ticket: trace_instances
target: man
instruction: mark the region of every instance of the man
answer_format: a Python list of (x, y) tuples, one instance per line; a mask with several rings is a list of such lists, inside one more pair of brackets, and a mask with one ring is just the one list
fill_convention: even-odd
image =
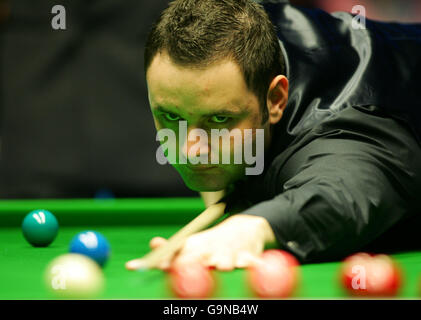
[[(417, 199), (421, 184), (420, 115), (420, 79), (421, 27), (367, 21), (365, 26), (348, 13), (328, 14), (320, 10), (298, 9), (283, 1), (269, 1), (264, 5), (271, 19), (258, 4), (247, 0), (176, 0), (170, 4), (152, 30), (145, 51), (145, 69), (151, 108), (157, 130), (170, 128), (178, 133), (179, 121), (186, 121), (189, 131), (200, 128), (207, 132), (215, 128), (264, 130), (264, 173), (254, 176), (244, 174), (247, 164), (194, 165), (173, 163), (189, 187), (206, 195), (225, 193), (229, 213), (236, 213), (214, 227), (189, 237), (177, 255), (162, 262), (160, 268), (167, 268), (173, 261), (186, 262), (197, 260), (221, 270), (246, 267), (269, 245), (292, 252), (302, 263), (336, 259), (374, 245), (378, 248), (392, 249), (399, 244), (411, 245), (404, 236), (411, 233), (408, 226), (413, 226), (421, 214), (421, 207)], [(183, 140), (183, 151), (187, 156), (197, 141)], [(205, 146), (197, 152), (211, 158), (214, 146)], [(165, 239), (157, 237), (149, 243), (153, 249), (165, 243)], [(129, 269), (136, 269), (140, 261), (132, 260), (126, 264)], [(251, 143), (257, 148), (257, 138)]]

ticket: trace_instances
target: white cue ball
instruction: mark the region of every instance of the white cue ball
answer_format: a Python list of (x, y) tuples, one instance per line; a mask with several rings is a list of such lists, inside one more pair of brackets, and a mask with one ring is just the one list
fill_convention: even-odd
[(45, 277), (45, 282), (48, 289), (53, 295), (59, 298), (70, 299), (94, 299), (102, 292), (104, 285), (104, 277), (101, 269), (95, 261), (83, 255), (70, 253), (72, 254), (64, 254), (51, 261), (46, 270)]

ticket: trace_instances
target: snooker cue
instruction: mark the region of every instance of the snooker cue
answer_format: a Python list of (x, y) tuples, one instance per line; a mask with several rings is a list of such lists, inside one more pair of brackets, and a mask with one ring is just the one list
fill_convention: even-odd
[(142, 262), (142, 266), (137, 269), (147, 269), (155, 267), (167, 256), (171, 256), (182, 247), (187, 237), (204, 229), (221, 217), (224, 213), (226, 205), (223, 201), (210, 206), (167, 240), (167, 243), (151, 251), (140, 259)]

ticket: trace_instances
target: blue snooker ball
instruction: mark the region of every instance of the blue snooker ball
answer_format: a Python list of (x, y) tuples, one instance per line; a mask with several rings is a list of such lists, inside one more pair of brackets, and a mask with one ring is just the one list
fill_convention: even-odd
[(69, 249), (70, 253), (75, 253), (82, 254), (89, 257), (98, 263), (102, 267), (104, 266), (108, 259), (110, 255), (110, 246), (107, 240), (103, 235), (98, 232), (94, 231), (85, 231), (79, 233), (71, 240)]
[(56, 218), (50, 211), (46, 210), (38, 209), (40, 210), (34, 210), (27, 214), (24, 219), (22, 223), (22, 231), (25, 239), (32, 245), (36, 247), (45, 247), (52, 243), (57, 236), (59, 227), (58, 222)]

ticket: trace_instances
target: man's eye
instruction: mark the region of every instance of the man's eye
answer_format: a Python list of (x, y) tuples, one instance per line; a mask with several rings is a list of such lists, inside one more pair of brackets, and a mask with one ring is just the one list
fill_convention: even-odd
[(177, 121), (181, 119), (181, 117), (175, 114), (169, 113), (165, 113), (164, 116), (167, 119), (165, 120), (172, 121)]
[(229, 118), (230, 117), (224, 116), (212, 116), (211, 118), (211, 122), (217, 123), (219, 123), (217, 124), (224, 123), (228, 122)]

